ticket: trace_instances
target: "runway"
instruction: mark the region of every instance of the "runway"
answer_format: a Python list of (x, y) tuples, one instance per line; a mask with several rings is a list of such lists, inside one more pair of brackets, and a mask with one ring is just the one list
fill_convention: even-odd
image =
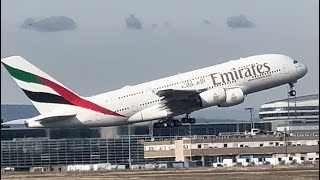
[(23, 172), (12, 172), (2, 173), (1, 179), (26, 179), (49, 180), (69, 179), (76, 180), (83, 179), (96, 180), (108, 180), (118, 180), (122, 179), (131, 180), (138, 180), (142, 179), (155, 180), (161, 179), (166, 180), (174, 180), (178, 179), (189, 180), (199, 179), (206, 180), (212, 179), (219, 180), (232, 180), (236, 179), (257, 180), (271, 179), (274, 180), (278, 179), (285, 180), (314, 180), (319, 179), (319, 171), (318, 166), (308, 167), (299, 166), (289, 167), (277, 167), (275, 168), (271, 167), (262, 167), (218, 168), (205, 168), (183, 169), (150, 170), (116, 171), (92, 172), (39, 172), (35, 173)]

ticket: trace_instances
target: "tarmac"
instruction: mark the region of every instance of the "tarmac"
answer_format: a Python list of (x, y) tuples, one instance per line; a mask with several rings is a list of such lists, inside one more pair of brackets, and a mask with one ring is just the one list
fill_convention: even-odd
[(213, 168), (203, 167), (199, 168), (177, 169), (141, 170), (106, 171), (59, 172), (6, 172), (1, 174), (1, 179), (19, 180), (23, 179), (27, 180), (31, 179), (44, 180), (61, 180), (59, 179), (68, 180), (103, 180), (119, 180), (123, 179), (130, 180), (139, 180), (143, 179), (154, 180), (175, 180), (179, 179), (188, 180), (193, 180), (197, 179), (206, 180), (212, 179), (217, 180), (233, 180), (237, 179), (256, 180), (278, 180), (276, 179), (285, 180), (319, 180), (319, 165), (300, 165), (298, 166), (279, 166), (275, 167), (271, 166), (255, 167), (244, 167), (222, 168)]

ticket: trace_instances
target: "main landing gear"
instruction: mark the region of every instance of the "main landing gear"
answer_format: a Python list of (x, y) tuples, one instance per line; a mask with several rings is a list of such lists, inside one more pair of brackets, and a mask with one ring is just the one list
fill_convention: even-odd
[(166, 118), (168, 119), (161, 120), (153, 124), (153, 127), (156, 128), (162, 128), (173, 127), (177, 127), (181, 126), (181, 122), (179, 120), (171, 118)]
[(192, 118), (190, 118), (189, 114), (186, 114), (186, 116), (180, 120), (182, 121), (180, 122), (185, 123), (194, 124), (196, 121), (196, 119)]
[(192, 118), (190, 118), (189, 114), (185, 114), (187, 115), (185, 117), (181, 119), (181, 121), (178, 120), (173, 118), (169, 118), (161, 120), (153, 124), (153, 127), (156, 128), (160, 128), (175, 127), (179, 127), (183, 124), (181, 123), (185, 123), (194, 124), (196, 121), (196, 119)]

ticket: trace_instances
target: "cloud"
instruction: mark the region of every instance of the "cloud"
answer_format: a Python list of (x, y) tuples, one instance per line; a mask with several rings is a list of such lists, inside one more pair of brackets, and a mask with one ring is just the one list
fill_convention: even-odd
[(76, 28), (76, 24), (73, 19), (63, 16), (52, 16), (52, 17), (41, 19), (37, 21), (32, 18), (27, 18), (22, 26), (22, 28), (32, 30), (43, 32), (54, 32), (61, 31), (72, 30)]
[(126, 27), (129, 29), (134, 29), (138, 30), (142, 29), (142, 25), (141, 21), (132, 14), (129, 14), (131, 15), (127, 18), (126, 18), (125, 22), (126, 20)]
[(171, 26), (169, 22), (168, 23), (167, 21), (163, 23), (163, 25), (166, 29), (167, 28)]
[(204, 19), (203, 22), (205, 24), (211, 24), (211, 21), (210, 21), (206, 19)]
[(255, 24), (253, 22), (249, 21), (245, 15), (242, 15), (238, 16), (232, 16), (227, 18), (227, 25), (233, 29), (240, 28), (251, 28), (255, 27)]

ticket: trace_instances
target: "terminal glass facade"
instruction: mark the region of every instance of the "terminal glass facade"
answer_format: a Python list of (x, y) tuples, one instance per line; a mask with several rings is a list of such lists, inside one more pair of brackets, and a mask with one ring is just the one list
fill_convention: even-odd
[[(12, 141), (1, 140), (1, 167), (19, 167), (42, 166), (64, 165), (75, 164), (92, 164), (101, 163), (124, 164), (128, 164), (129, 156), (129, 140), (127, 136), (126, 138), (106, 139), (95, 138), (85, 139), (60, 139), (32, 138), (16, 139)], [(131, 155), (132, 163), (137, 163), (144, 162), (144, 152), (143, 144), (140, 143), (138, 138), (132, 136), (131, 141)]]
[(30, 128), (16, 128), (18, 129), (10, 128), (2, 128), (1, 131), (1, 140), (11, 140), (17, 138), (47, 138), (53, 139), (74, 138), (100, 138), (100, 128), (74, 128), (56, 129), (52, 129)]

